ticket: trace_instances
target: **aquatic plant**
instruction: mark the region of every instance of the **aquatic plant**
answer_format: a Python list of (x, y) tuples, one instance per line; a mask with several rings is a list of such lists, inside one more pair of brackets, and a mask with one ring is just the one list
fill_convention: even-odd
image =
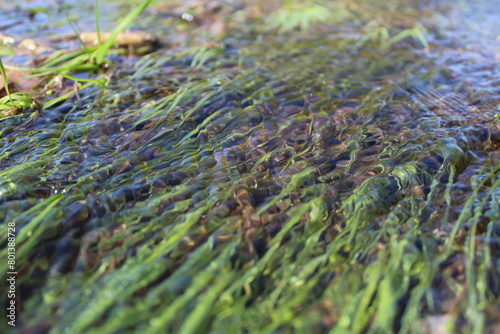
[(34, 108), (34, 103), (32, 97), (25, 93), (17, 92), (14, 93), (10, 92), (9, 83), (3, 63), (0, 58), (0, 72), (4, 85), (3, 89), (4, 89), (7, 95), (0, 98), (0, 120), (16, 113), (18, 109), (29, 108)]
[(267, 21), (267, 30), (272, 30), (279, 27), (278, 33), (283, 33), (291, 31), (297, 28), (304, 30), (308, 30), (312, 24), (319, 23), (324, 23), (331, 19), (333, 15), (332, 11), (328, 8), (312, 0), (303, 1), (285, 0), (282, 7), (270, 14), (266, 21)]
[(365, 29), (365, 33), (359, 40), (356, 44), (356, 47), (361, 47), (369, 41), (377, 43), (378, 41), (380, 49), (384, 51), (389, 49), (395, 44), (409, 37), (415, 40), (419, 41), (424, 48), (428, 49), (429, 47), (428, 43), (425, 37), (425, 30), (421, 27), (416, 27), (405, 29), (391, 36), (388, 27), (385, 26), (376, 21), (371, 21), (366, 25)]
[[(194, 41), (178, 50), (165, 48), (132, 63), (116, 63), (111, 83), (94, 73), (79, 82), (78, 89), (96, 87), (61, 105), (67, 94), (47, 102), (43, 115), (26, 128), (18, 118), (4, 120), (0, 162), (0, 219), (16, 221), (23, 327), (32, 332), (72, 333), (159, 332), (204, 333), (276, 332), (333, 333), (405, 333), (434, 332), (446, 327), (481, 333), (494, 317), (498, 299), (499, 169), (490, 122), (491, 111), (480, 101), (475, 106), (481, 113), (465, 109), (473, 99), (456, 94), (458, 79), (443, 76), (437, 59), (404, 44), (393, 52), (384, 52), (400, 39), (417, 37), (387, 25), (358, 49), (353, 48), (372, 17), (358, 23), (346, 20), (347, 34), (292, 34), (284, 36), (257, 31), (266, 38), (254, 39), (256, 32), (233, 38), (213, 49)], [(428, 79), (423, 70), (441, 75), (439, 82)], [(6, 243), (6, 225), (0, 225), (0, 243)], [(484, 69), (494, 68), (495, 63), (484, 63)], [(451, 60), (458, 54), (446, 48)], [(6, 262), (1, 262), (0, 271), (6, 272)], [(439, 316), (439, 327), (430, 321)], [(78, 79), (64, 72), (66, 79)]]
[[(95, 0), (95, 17), (98, 40), (98, 44), (87, 48), (82, 42), (82, 49), (74, 51), (59, 50), (50, 55), (41, 65), (35, 68), (22, 68), (5, 65), (10, 70), (19, 71), (29, 73), (35, 76), (44, 77), (53, 77), (60, 75), (69, 79), (84, 83), (87, 88), (92, 83), (104, 87), (105, 85), (105, 76), (98, 79), (83, 79), (70, 76), (71, 73), (86, 72), (92, 71), (97, 72), (101, 72), (112, 66), (106, 62), (105, 57), (112, 53), (119, 54), (124, 50), (111, 50), (115, 43), (115, 38), (127, 27), (132, 23), (142, 11), (150, 5), (153, 0), (147, 0), (142, 2), (125, 16), (113, 30), (105, 41), (101, 41), (100, 37), (101, 35), (99, 25), (99, 1)], [(56, 100), (48, 103), (47, 107), (52, 105), (61, 100), (61, 97)], [(80, 89), (85, 88), (81, 85)], [(75, 35), (79, 38), (79, 34)]]

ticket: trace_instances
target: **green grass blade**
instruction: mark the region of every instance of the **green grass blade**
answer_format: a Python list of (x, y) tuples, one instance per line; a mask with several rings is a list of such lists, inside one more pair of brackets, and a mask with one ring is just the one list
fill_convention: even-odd
[(0, 58), (0, 70), (4, 83), (4, 87), (8, 97), (9, 97), (10, 101), (13, 106), (15, 106), (15, 104), (12, 98), (9, 90), (7, 78), (4, 66), (2, 61)]
[(146, 8), (151, 4), (153, 0), (147, 0), (130, 12), (118, 25), (112, 32), (109, 37), (95, 53), (94, 58), (95, 62), (99, 65), (103, 63), (105, 56), (108, 51), (115, 43), (115, 39), (118, 35), (121, 32), (128, 26), (129, 26), (134, 19)]

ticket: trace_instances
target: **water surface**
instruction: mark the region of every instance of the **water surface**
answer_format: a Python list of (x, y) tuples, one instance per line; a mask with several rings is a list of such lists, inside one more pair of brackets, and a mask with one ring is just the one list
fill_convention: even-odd
[[(395, 32), (418, 25), (426, 29), (429, 49), (411, 37), (386, 49), (376, 40), (357, 47), (370, 15), (300, 33), (255, 35), (252, 30), (234, 29), (209, 54), (190, 52), (186, 43), (176, 49), (165, 45), (151, 55), (114, 57), (107, 89), (89, 88), (71, 100), (35, 115), (27, 113), (2, 121), (0, 157), (0, 215), (4, 221), (15, 221), (19, 229), (17, 239), (19, 326), (25, 330), (76, 333), (152, 332), (288, 332), (306, 330), (310, 332), (414, 331), (436, 331), (448, 320), (459, 330), (493, 330), (500, 292), (498, 274), (500, 242), (498, 172), (500, 137), (497, 115), (500, 98), (498, 8), (493, 1), (446, 3), (435, 1), (373, 9)], [(0, 12), (5, 33), (30, 38), (64, 35), (68, 28), (60, 13), (92, 8), (92, 0), (37, 14), (28, 26), (17, 19), (25, 10), (11, 7)], [(171, 15), (158, 9), (138, 26), (155, 31)], [(92, 23), (77, 17), (78, 24), (90, 29)], [(48, 23), (54, 14), (60, 28)], [(54, 48), (63, 47), (52, 40), (46, 40)], [(11, 63), (26, 61), (13, 56)]]

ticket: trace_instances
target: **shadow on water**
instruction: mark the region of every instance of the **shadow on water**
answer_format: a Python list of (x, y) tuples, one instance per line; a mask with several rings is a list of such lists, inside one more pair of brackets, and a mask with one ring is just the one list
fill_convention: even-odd
[[(193, 55), (176, 55), (164, 47), (144, 58), (118, 57), (107, 90), (87, 89), (79, 97), (34, 115), (20, 115), (3, 120), (0, 147), (0, 217), (5, 221), (16, 221), (20, 326), (28, 332), (42, 332), (50, 328), (56, 333), (144, 331), (283, 332), (306, 330), (313, 332), (413, 331), (436, 332), (450, 322), (459, 331), (495, 330), (498, 319), (500, 242), (498, 173), (500, 129), (495, 119), (500, 99), (498, 10), (489, 2), (444, 5), (438, 1), (422, 4), (426, 19), (415, 18), (428, 28), (429, 51), (409, 38), (384, 51), (375, 40), (359, 48), (354, 46), (363, 32), (360, 22), (345, 22), (342, 26), (318, 28), (314, 33), (258, 37), (249, 32), (228, 34), (217, 56), (208, 56), (202, 66), (192, 66)], [(21, 29), (18, 22), (5, 11), (7, 28)], [(392, 12), (395, 25), (398, 21), (398, 12)]]

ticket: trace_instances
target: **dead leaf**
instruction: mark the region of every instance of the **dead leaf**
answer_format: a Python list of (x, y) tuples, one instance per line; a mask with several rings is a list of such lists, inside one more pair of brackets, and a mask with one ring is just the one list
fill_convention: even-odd
[[(30, 77), (30, 73), (18, 71), (10, 69), (6, 69), (6, 75), (8, 79), (9, 83), (9, 90), (11, 84), (15, 84), (16, 88), (16, 92), (22, 91), (23, 92), (33, 91), (35, 87), (41, 84), (44, 78), (38, 77), (34, 78)], [(13, 93), (12, 89), (10, 92)]]
[[(11, 82), (8, 85), (8, 89), (10, 94), (14, 93), (19, 92), (19, 90), (15, 84)], [(7, 96), (8, 94), (4, 83), (2, 83), (0, 90), (0, 98)]]

